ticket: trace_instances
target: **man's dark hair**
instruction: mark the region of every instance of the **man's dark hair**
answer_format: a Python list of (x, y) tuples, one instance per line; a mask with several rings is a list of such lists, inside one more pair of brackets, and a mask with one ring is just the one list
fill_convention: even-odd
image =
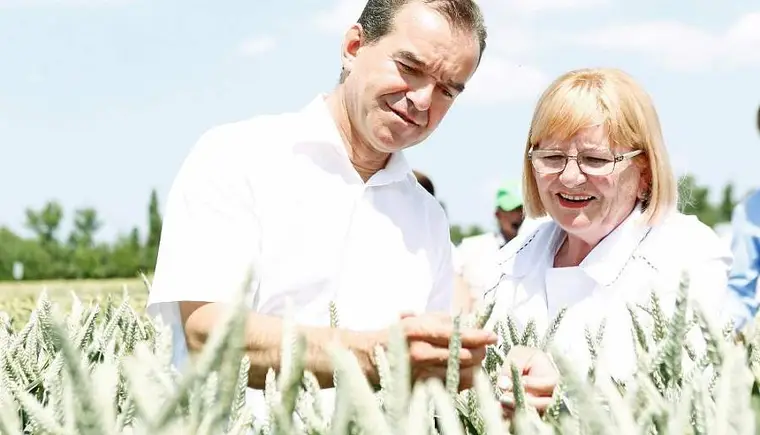
[(435, 189), (433, 184), (431, 180), (424, 174), (418, 171), (414, 170), (413, 172), (419, 184), (427, 191), (433, 196), (435, 196)]
[[(396, 13), (405, 5), (414, 1), (418, 1), (429, 6), (444, 16), (455, 29), (474, 32), (478, 36), (481, 58), (486, 46), (487, 32), (482, 13), (475, 0), (368, 0), (357, 22), (361, 25), (364, 33), (365, 42), (369, 44), (376, 42), (393, 30), (393, 23)], [(344, 81), (347, 75), (347, 71), (343, 70), (340, 76), (340, 83)]]

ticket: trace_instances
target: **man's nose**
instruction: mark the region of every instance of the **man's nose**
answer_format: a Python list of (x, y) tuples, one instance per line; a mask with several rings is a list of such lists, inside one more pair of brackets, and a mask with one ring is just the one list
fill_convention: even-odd
[(575, 158), (569, 158), (566, 165), (564, 169), (560, 175), (560, 180), (562, 184), (568, 187), (576, 187), (582, 184), (586, 181), (586, 175), (581, 171), (577, 161)]
[(432, 101), (433, 93), (435, 87), (434, 83), (427, 82), (413, 90), (410, 90), (406, 95), (408, 99), (412, 102), (416, 110), (423, 112), (429, 110)]

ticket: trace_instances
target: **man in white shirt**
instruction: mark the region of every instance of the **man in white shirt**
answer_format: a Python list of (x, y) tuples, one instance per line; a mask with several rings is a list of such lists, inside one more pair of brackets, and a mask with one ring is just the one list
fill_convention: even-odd
[[(314, 373), (324, 388), (332, 387), (333, 371), (326, 349), (336, 339), (353, 352), (371, 382), (378, 382), (372, 356), (375, 345), (388, 345), (388, 326), (400, 321), (409, 341), (412, 376), (445, 378), (448, 340), (453, 326), (450, 318), (453, 278), (448, 222), (440, 205), (417, 184), (401, 150), (421, 142), (433, 132), (476, 69), (485, 44), (485, 30), (478, 6), (471, 0), (408, 1), (370, 0), (359, 20), (346, 33), (342, 43), (342, 72), (340, 82), (330, 94), (318, 96), (301, 111), (253, 118), (216, 127), (203, 135), (183, 164), (168, 196), (154, 280), (148, 302), (148, 312), (172, 325), (175, 363), (182, 368), (189, 354), (201, 350), (211, 330), (250, 272), (254, 275), (245, 301), (250, 308), (245, 339), (250, 362), (249, 399), (263, 405), (261, 393), (268, 368), (279, 369), (283, 314), (287, 299), (293, 301), (294, 317), (307, 341), (306, 369)], [(485, 345), (497, 341), (493, 333), (470, 329), (462, 331), (461, 387), (468, 387), (485, 354)], [(336, 303), (341, 329), (329, 328), (330, 302)]]

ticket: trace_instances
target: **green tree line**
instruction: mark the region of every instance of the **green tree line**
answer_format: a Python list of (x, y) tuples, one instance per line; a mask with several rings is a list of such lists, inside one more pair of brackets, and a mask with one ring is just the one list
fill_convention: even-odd
[(707, 187), (698, 185), (695, 178), (691, 174), (681, 178), (679, 183), (680, 189), (680, 202), (679, 207), (683, 213), (697, 216), (702, 222), (711, 227), (723, 222), (730, 222), (733, 210), (738, 200), (735, 196), (734, 186), (730, 183), (724, 186), (721, 192), (720, 198), (717, 204), (710, 203), (710, 192)]
[(13, 280), (14, 263), (19, 262), (23, 264), (23, 280), (58, 279), (95, 279), (137, 277), (139, 272), (150, 273), (154, 270), (162, 222), (157, 192), (153, 190), (150, 197), (147, 213), (148, 225), (147, 233), (144, 238), (136, 226), (127, 234), (118, 236), (113, 242), (98, 242), (95, 237), (104, 224), (96, 209), (90, 207), (74, 210), (71, 232), (63, 235), (61, 227), (65, 216), (64, 209), (58, 201), (50, 200), (39, 209), (29, 208), (25, 210), (25, 227), (32, 233), (32, 237), (23, 237), (4, 227), (0, 227), (0, 280)]
[[(17, 261), (24, 265), (23, 280), (53, 279), (95, 279), (136, 277), (140, 271), (149, 275), (154, 270), (162, 222), (157, 192), (153, 189), (148, 203), (147, 214), (147, 233), (142, 235), (137, 227), (109, 242), (98, 242), (95, 237), (104, 223), (95, 208), (85, 208), (74, 210), (71, 231), (67, 234), (62, 234), (62, 225), (65, 213), (61, 204), (53, 199), (37, 209), (29, 207), (25, 212), (25, 227), (33, 234), (26, 238), (5, 227), (0, 227), (0, 280), (13, 280), (13, 266)], [(680, 207), (683, 212), (694, 215), (709, 226), (730, 220), (732, 211), (736, 202), (734, 189), (731, 183), (724, 187), (720, 200), (715, 204), (711, 203), (709, 188), (699, 185), (693, 176), (686, 176), (680, 179), (681, 202)], [(451, 228), (452, 241), (458, 245), (463, 238), (483, 233), (485, 229), (477, 225), (464, 226), (455, 223)]]

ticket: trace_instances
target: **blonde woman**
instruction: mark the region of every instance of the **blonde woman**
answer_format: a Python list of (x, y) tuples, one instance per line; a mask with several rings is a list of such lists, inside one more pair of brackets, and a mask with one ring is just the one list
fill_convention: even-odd
[[(601, 368), (615, 378), (623, 380), (636, 370), (628, 304), (647, 304), (651, 291), (656, 289), (666, 309), (672, 310), (682, 270), (691, 273), (690, 299), (696, 300), (717, 319), (725, 320), (722, 308), (729, 296), (725, 287), (732, 259), (730, 252), (708, 226), (677, 211), (677, 186), (652, 100), (628, 74), (614, 69), (586, 69), (569, 72), (556, 79), (542, 95), (536, 107), (525, 148), (523, 188), (526, 214), (530, 219), (549, 215), (552, 219), (502, 248), (499, 265), (485, 298), (497, 300), (491, 323), (511, 315), (523, 328), (532, 318), (541, 332), (564, 306), (567, 310), (553, 343), (583, 376), (591, 363), (584, 335), (587, 326), (594, 335), (604, 320), (605, 332), (598, 359)], [(556, 373), (545, 354), (524, 348), (515, 348), (507, 358), (516, 363), (526, 376), (527, 399), (540, 410), (547, 406), (556, 381)], [(504, 382), (505, 397), (510, 397), (509, 382)], [(504, 375), (508, 376), (509, 364), (504, 365)]]

